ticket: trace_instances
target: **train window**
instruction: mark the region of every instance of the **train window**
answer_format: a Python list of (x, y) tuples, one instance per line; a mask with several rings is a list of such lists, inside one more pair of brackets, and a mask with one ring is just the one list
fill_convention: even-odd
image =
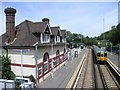
[(98, 53), (97, 56), (100, 56), (100, 53)]
[(104, 53), (104, 56), (107, 57), (107, 53)]
[(103, 54), (101, 54), (101, 57), (103, 57)]

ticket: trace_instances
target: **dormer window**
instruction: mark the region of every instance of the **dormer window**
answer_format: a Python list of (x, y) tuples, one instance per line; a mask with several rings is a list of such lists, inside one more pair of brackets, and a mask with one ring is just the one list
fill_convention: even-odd
[(60, 42), (60, 36), (56, 36), (56, 42)]
[(50, 35), (46, 33), (43, 33), (43, 43), (49, 43), (50, 41)]
[(56, 38), (56, 42), (60, 42), (60, 32), (58, 31)]
[(50, 32), (48, 26), (42, 35), (42, 42), (45, 43), (49, 43), (50, 41)]

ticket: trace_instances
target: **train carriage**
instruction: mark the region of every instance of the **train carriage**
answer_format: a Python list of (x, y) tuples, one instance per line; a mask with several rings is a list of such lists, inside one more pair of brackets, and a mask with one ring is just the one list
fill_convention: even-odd
[(93, 50), (95, 54), (97, 61), (98, 62), (103, 62), (107, 60), (107, 52), (104, 50), (94, 45), (93, 46)]

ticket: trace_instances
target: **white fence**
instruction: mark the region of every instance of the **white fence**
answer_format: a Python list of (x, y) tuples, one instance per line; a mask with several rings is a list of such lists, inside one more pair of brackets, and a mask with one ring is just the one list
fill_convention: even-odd
[(10, 90), (8, 89), (12, 88), (12, 90), (15, 90), (15, 84), (14, 80), (10, 80), (0, 79), (0, 90), (4, 89), (8, 90), (6, 89)]
[(28, 83), (24, 83), (19, 86), (23, 89), (21, 90), (34, 90), (34, 83), (32, 82), (26, 82)]
[[(9, 90), (10, 89), (15, 90), (15, 81), (14, 80), (10, 80), (0, 79), (0, 90)], [(34, 83), (32, 82), (27, 82), (22, 84), (19, 86), (23, 89), (21, 90), (34, 90)]]

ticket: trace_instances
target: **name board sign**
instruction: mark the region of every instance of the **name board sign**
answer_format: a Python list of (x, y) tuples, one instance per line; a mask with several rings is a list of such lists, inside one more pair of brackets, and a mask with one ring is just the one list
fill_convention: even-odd
[(27, 52), (31, 52), (31, 50), (29, 49), (15, 49), (12, 51), (16, 52), (20, 53), (20, 52), (24, 53)]

